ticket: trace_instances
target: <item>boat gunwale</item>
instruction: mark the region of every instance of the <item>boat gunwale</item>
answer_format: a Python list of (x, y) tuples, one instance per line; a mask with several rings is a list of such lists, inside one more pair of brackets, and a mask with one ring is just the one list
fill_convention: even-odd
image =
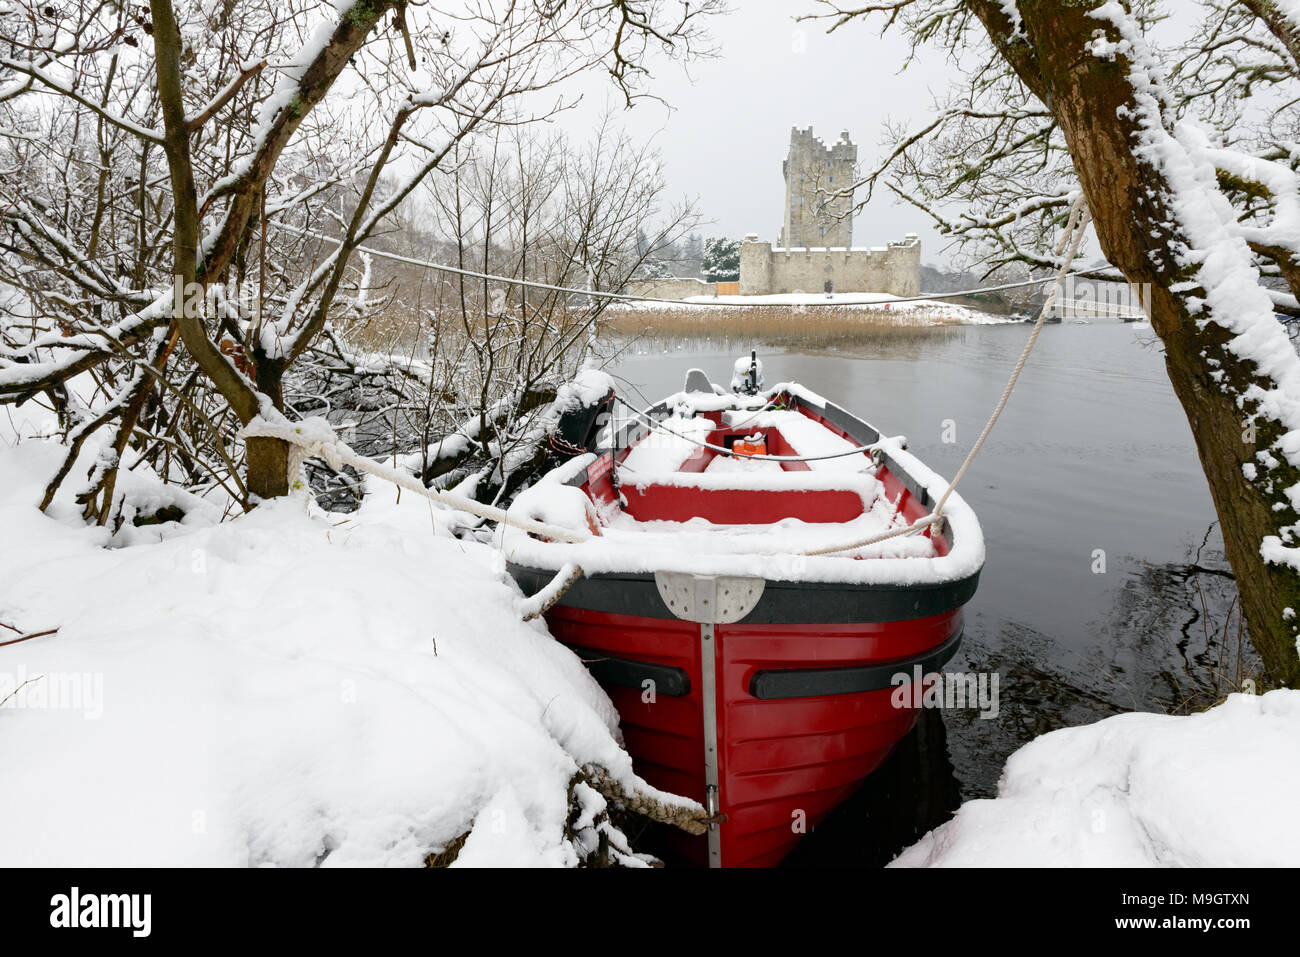
[[(968, 576), (948, 581), (914, 583), (866, 583), (765, 579), (764, 590), (755, 607), (741, 620), (740, 624), (787, 625), (885, 624), (934, 617), (961, 609), (976, 593), (982, 568)], [(596, 612), (666, 620), (674, 618), (660, 596), (653, 572), (597, 572), (582, 575), (558, 601), (567, 607)], [(540, 591), (554, 576), (556, 571), (507, 560), (507, 568), (526, 595)]]

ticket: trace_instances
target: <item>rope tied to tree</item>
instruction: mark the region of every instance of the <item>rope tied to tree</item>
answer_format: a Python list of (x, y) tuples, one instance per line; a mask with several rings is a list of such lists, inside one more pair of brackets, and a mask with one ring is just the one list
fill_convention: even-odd
[[(304, 460), (318, 455), (336, 472), (345, 465), (378, 477), (451, 508), (552, 540), (574, 543), (590, 541), (594, 536), (589, 532), (579, 532), (509, 515), (505, 510), (445, 491), (430, 489), (411, 476), (354, 452), (324, 419), (310, 419), (296, 424), (271, 422), (258, 417), (239, 432), (241, 438), (258, 437), (278, 439), (290, 445), (290, 475), (298, 475)], [(1005, 408), (1082, 243), (1089, 217), (1082, 191), (1073, 201), (1065, 229), (1054, 253), (1062, 262), (1028, 339), (985, 426), (932, 511), (909, 524), (854, 542), (793, 553), (812, 557), (851, 551), (937, 526), (942, 522), (944, 506), (982, 447)], [(561, 567), (549, 584), (525, 601), (521, 611), (525, 620), (534, 620), (551, 608), (585, 574), (579, 565), (570, 561)], [(808, 462), (873, 452), (887, 445), (883, 442), (823, 456), (749, 456), (760, 460)], [(656, 423), (622, 399), (618, 400), (650, 425), (697, 445), (726, 454), (732, 451), (694, 439)]]
[(286, 442), (290, 447), (290, 476), (296, 476), (303, 460), (313, 457), (322, 458), (334, 471), (340, 471), (345, 465), (380, 478), (445, 506), (546, 538), (571, 543), (587, 541), (591, 534), (509, 515), (506, 510), (450, 492), (429, 488), (413, 476), (398, 469), (386, 466), (356, 452), (342, 440), (327, 421), (319, 418), (307, 419), (297, 423), (275, 422), (259, 417), (244, 426), (237, 435), (241, 438), (270, 438)]

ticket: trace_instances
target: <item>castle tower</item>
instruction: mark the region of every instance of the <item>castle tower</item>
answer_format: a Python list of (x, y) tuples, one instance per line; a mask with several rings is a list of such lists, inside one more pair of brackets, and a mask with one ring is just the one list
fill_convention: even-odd
[[(852, 247), (851, 209), (853, 205), (851, 188), (855, 178), (857, 148), (845, 130), (833, 145), (828, 147), (814, 134), (811, 126), (805, 129), (793, 128), (788, 155), (783, 163), (786, 191), (784, 220), (777, 246), (787, 248)], [(850, 189), (847, 195), (835, 196), (836, 191)]]

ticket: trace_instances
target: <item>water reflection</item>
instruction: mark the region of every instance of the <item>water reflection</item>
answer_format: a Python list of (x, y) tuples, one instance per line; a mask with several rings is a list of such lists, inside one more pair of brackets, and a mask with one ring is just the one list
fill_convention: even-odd
[(975, 709), (924, 712), (918, 729), (862, 789), (807, 838), (786, 863), (791, 867), (882, 866), (928, 830), (947, 821), (963, 800), (994, 796), (1005, 759), (1025, 743), (1042, 734), (1134, 710), (1179, 713), (1213, 704), (1258, 666), (1244, 643), (1233, 585), (1220, 555), (1204, 552), (1183, 564), (1145, 565), (1128, 574), (1091, 650), (1061, 656), (1051, 637), (1024, 624), (982, 616), (969, 628), (962, 652), (946, 667), (951, 671), (999, 674), (998, 716), (984, 719)]
[[(943, 343), (954, 340), (965, 340), (973, 327), (958, 325), (939, 325), (864, 330), (853, 335), (816, 336), (797, 331), (763, 338), (762, 351), (768, 355), (777, 355), (789, 351), (808, 356), (856, 358), (871, 358), (886, 354), (893, 358), (912, 361), (942, 354)], [(610, 351), (618, 350), (622, 361), (677, 354), (744, 353), (755, 347), (753, 339), (726, 335), (702, 336), (688, 339), (668, 338), (648, 335), (607, 344)]]

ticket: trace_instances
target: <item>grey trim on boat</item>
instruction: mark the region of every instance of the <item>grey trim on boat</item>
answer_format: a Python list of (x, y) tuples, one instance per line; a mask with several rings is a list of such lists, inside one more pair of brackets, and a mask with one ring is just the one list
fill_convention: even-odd
[(914, 670), (918, 665), (923, 675), (938, 671), (956, 652), (962, 637), (960, 630), (943, 644), (920, 655), (887, 663), (816, 669), (767, 669), (756, 672), (749, 682), (749, 693), (757, 699), (767, 700), (847, 694), (884, 690), (913, 680)]
[(590, 673), (601, 684), (644, 689), (646, 681), (652, 681), (655, 694), (670, 697), (684, 697), (690, 693), (690, 676), (684, 669), (674, 666), (617, 656), (603, 650), (580, 646), (568, 645), (569, 649), (579, 658)]

